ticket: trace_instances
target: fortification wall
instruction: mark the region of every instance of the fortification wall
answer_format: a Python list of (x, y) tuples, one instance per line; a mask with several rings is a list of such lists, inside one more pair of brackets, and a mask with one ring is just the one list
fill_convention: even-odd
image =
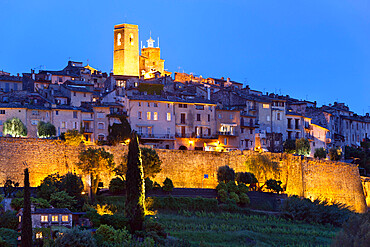
[[(321, 161), (299, 157), (287, 154), (279, 154), (267, 153), (263, 155), (278, 163), (280, 171), (276, 173), (257, 171), (261, 183), (266, 179), (273, 178), (281, 180), (288, 194), (302, 196), (313, 199), (318, 198), (339, 202), (349, 205), (352, 209), (358, 212), (366, 212), (366, 205), (364, 191), (358, 170), (355, 165), (326, 161)], [(50, 174), (58, 172), (63, 175), (69, 171), (80, 173), (76, 166), (79, 152), (86, 147), (74, 147), (68, 146), (59, 141), (16, 138), (0, 138), (0, 183), (7, 178), (23, 183), (23, 162), (27, 162), (30, 172), (30, 180), (31, 186), (38, 186), (43, 178)], [(155, 177), (155, 181), (162, 183), (166, 177), (170, 177), (176, 187), (213, 188), (217, 185), (217, 178), (216, 171), (219, 166), (228, 165), (237, 172), (246, 171), (253, 171), (251, 167), (245, 164), (246, 160), (257, 154), (251, 151), (238, 151), (226, 153), (195, 151), (167, 150), (156, 150), (162, 162), (162, 171)], [(115, 147), (105, 147), (106, 150), (114, 154), (116, 164), (121, 163), (121, 159), (127, 152), (127, 147), (119, 145)], [(109, 181), (113, 174), (106, 173), (101, 174), (104, 185), (108, 187)]]
[(368, 208), (370, 208), (370, 177), (361, 177), (362, 183), (363, 188), (366, 202)]

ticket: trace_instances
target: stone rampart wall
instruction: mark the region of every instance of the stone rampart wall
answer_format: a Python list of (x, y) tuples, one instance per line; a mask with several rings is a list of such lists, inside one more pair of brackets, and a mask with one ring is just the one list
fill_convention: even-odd
[[(357, 212), (366, 212), (366, 203), (360, 175), (356, 166), (339, 162), (321, 161), (310, 159), (301, 159), (301, 157), (285, 154), (266, 153), (262, 154), (279, 164), (280, 169), (279, 173), (262, 173), (260, 180), (272, 178), (281, 180), (288, 194), (302, 196), (312, 199), (319, 198), (343, 203), (348, 205)], [(43, 178), (50, 174), (58, 172), (63, 174), (69, 171), (79, 172), (75, 164), (78, 162), (78, 153), (85, 147), (74, 147), (68, 146), (59, 141), (16, 138), (0, 138), (0, 183), (7, 178), (23, 183), (23, 162), (27, 162), (30, 172), (30, 180), (31, 186), (37, 186)], [(217, 178), (216, 171), (219, 166), (228, 165), (237, 172), (244, 171), (251, 171), (251, 167), (246, 166), (245, 161), (257, 154), (251, 151), (238, 151), (226, 153), (195, 151), (167, 150), (156, 150), (162, 162), (162, 171), (155, 177), (155, 181), (162, 183), (166, 177), (171, 178), (176, 187), (213, 188), (217, 185)], [(122, 156), (127, 153), (127, 147), (119, 145), (115, 147), (104, 147), (114, 154), (116, 164), (120, 163)], [(113, 174), (106, 173), (101, 176), (105, 187)]]

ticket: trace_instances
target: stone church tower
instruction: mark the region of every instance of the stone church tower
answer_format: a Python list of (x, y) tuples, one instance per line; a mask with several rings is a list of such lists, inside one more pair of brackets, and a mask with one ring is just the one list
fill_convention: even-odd
[(139, 41), (138, 26), (130, 24), (120, 24), (114, 26), (114, 50), (113, 73), (116, 75), (135, 76), (139, 76)]

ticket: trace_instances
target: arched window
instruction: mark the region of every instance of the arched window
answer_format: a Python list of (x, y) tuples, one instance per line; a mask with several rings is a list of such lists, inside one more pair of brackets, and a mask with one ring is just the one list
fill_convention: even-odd
[(121, 33), (118, 33), (117, 36), (117, 46), (119, 46), (123, 43), (121, 43), (121, 37), (122, 39)]

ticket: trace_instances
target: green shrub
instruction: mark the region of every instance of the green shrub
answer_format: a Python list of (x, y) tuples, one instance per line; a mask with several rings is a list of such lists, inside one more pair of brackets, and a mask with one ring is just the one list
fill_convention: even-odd
[(230, 181), (234, 181), (235, 179), (235, 173), (233, 169), (226, 165), (224, 166), (222, 166), (218, 167), (217, 172), (217, 178), (218, 182), (223, 182), (228, 183)]
[(333, 147), (334, 148), (329, 149), (329, 156), (331, 161), (338, 161), (340, 160), (342, 156), (342, 152), (341, 148), (337, 148)]
[(95, 239), (92, 236), (90, 231), (85, 230), (80, 230), (77, 228), (74, 228), (63, 231), (63, 234), (61, 234), (56, 238), (55, 242), (55, 246), (58, 247), (70, 246), (79, 247), (95, 247), (96, 245)]
[(227, 190), (229, 193), (233, 192), (237, 193), (238, 191), (238, 187), (234, 181), (230, 181), (226, 184), (227, 186)]
[(250, 200), (247, 194), (245, 193), (241, 193), (239, 196), (240, 202), (242, 205), (246, 205), (250, 204)]
[(351, 217), (343, 226), (343, 229), (339, 232), (337, 234), (333, 241), (332, 246), (336, 247), (343, 246), (369, 246), (370, 242), (370, 212), (362, 215), (356, 215), (355, 217)]
[(228, 198), (228, 194), (226, 190), (219, 190), (218, 193), (218, 197), (221, 202), (226, 202), (226, 201)]
[(17, 230), (19, 222), (18, 221), (18, 217), (16, 216), (16, 212), (8, 210), (8, 211), (5, 212), (1, 214), (0, 212), (0, 228), (7, 228), (15, 230)]
[(238, 185), (238, 191), (240, 194), (245, 193), (247, 193), (249, 190), (248, 186), (244, 185), (246, 184), (241, 183), (239, 184)]
[(327, 158), (326, 157), (326, 152), (324, 148), (317, 148), (316, 150), (315, 148), (314, 157), (314, 158), (323, 159)]
[(169, 192), (173, 190), (174, 186), (171, 179), (167, 178), (166, 178), (163, 183), (163, 185), (162, 189), (167, 192)]
[(111, 193), (116, 194), (123, 193), (125, 189), (126, 185), (124, 180), (123, 179), (119, 177), (116, 177), (112, 179), (109, 184), (109, 190)]
[(265, 184), (267, 189), (271, 190), (279, 194), (281, 192), (283, 192), (283, 188), (281, 186), (282, 182), (278, 180), (270, 179), (268, 180), (267, 180)]
[(145, 179), (145, 191), (147, 192), (153, 190), (153, 181), (148, 177), (146, 178)]
[(218, 191), (223, 190), (227, 191), (227, 185), (223, 182), (218, 182), (220, 183), (216, 186), (216, 190)]
[(5, 247), (10, 246), (8, 247), (17, 246), (17, 238), (19, 235), (19, 233), (15, 230), (10, 229), (6, 228), (0, 228), (0, 245), (1, 247)]
[(296, 139), (296, 152), (298, 155), (302, 155), (307, 156), (310, 154), (310, 144), (308, 140), (309, 139), (303, 138), (299, 139)]
[(283, 148), (284, 152), (294, 154), (296, 151), (296, 144), (295, 140), (287, 139), (283, 144)]
[(287, 198), (282, 204), (281, 209), (283, 216), (290, 219), (302, 221), (305, 221), (309, 223), (330, 224), (336, 226), (340, 226), (353, 214), (345, 205), (339, 204), (333, 204), (329, 205), (326, 201), (321, 201), (317, 199), (312, 202), (308, 199), (301, 199), (296, 196), (292, 196)]
[(229, 198), (236, 203), (239, 203), (240, 201), (239, 196), (234, 192), (230, 192)]
[(122, 246), (129, 245), (131, 242), (131, 236), (127, 230), (125, 229), (114, 229), (114, 227), (108, 225), (102, 224), (96, 231), (94, 237), (96, 240), (98, 246)]
[(239, 172), (237, 173), (236, 174), (236, 180), (238, 183), (251, 184), (257, 183), (258, 181), (253, 173), (247, 172)]

